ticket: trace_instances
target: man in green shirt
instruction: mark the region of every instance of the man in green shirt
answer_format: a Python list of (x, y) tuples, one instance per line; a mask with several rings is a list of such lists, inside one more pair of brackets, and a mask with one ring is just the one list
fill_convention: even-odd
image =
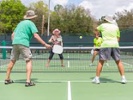
[(13, 48), (11, 54), (11, 59), (8, 65), (7, 71), (6, 75), (5, 84), (9, 84), (14, 82), (10, 79), (10, 74), (13, 67), (16, 61), (17, 60), (19, 59), (19, 55), (21, 54), (26, 62), (26, 73), (27, 73), (26, 77), (26, 81), (25, 85), (26, 87), (30, 86), (34, 86), (35, 84), (32, 82), (31, 81), (32, 64), (32, 59), (31, 61), (32, 55), (32, 54), (29, 47), (30, 41), (32, 37), (33, 37), (38, 40), (41, 44), (47, 48), (51, 48), (51, 46), (44, 42), (37, 33), (38, 32), (37, 28), (33, 22), (32, 22), (37, 16), (33, 10), (28, 10), (26, 13), (25, 17), (24, 15), (24, 20), (19, 23), (12, 34), (12, 42)]
[(105, 16), (103, 19), (105, 23), (102, 24), (98, 26), (96, 30), (95, 29), (95, 34), (101, 33), (102, 35), (103, 41), (101, 45), (101, 48), (99, 52), (99, 60), (96, 71), (96, 77), (91, 81), (98, 84), (100, 83), (100, 78), (99, 80), (100, 74), (102, 70), (103, 65), (106, 60), (110, 60), (111, 56), (114, 59), (118, 67), (121, 77), (121, 83), (125, 84), (126, 83), (126, 79), (124, 73), (124, 68), (121, 60), (120, 59), (120, 54), (119, 45), (119, 41), (118, 43), (120, 36), (120, 32), (118, 27), (115, 23), (114, 25), (114, 21), (113, 18), (109, 16)]

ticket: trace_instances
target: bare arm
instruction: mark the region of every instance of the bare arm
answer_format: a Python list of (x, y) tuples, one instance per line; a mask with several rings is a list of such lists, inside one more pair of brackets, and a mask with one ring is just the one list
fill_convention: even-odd
[(47, 48), (51, 48), (51, 46), (46, 43), (46, 42), (42, 40), (40, 36), (36, 33), (34, 34), (34, 38), (44, 46)]
[(120, 37), (117, 37), (118, 43), (120, 41)]
[(53, 36), (51, 36), (48, 42), (51, 43), (53, 42)]
[(11, 36), (11, 40), (13, 40), (14, 36), (14, 31)]

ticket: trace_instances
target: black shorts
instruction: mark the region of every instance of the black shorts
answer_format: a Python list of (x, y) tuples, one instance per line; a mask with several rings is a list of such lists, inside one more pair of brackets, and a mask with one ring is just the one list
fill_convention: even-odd
[[(54, 54), (51, 48), (49, 58), (51, 60), (53, 58)], [(63, 60), (64, 59), (63, 54), (58, 54), (60, 58), (60, 60)]]
[(100, 51), (100, 49), (94, 49), (94, 51)]

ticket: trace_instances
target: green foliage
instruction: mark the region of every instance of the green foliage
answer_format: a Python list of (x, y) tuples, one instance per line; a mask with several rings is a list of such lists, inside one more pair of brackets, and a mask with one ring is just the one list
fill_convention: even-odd
[[(55, 28), (59, 28), (65, 36), (66, 35), (88, 35), (88, 33), (92, 33), (93, 27), (93, 26), (95, 19), (91, 17), (90, 12), (89, 10), (85, 10), (85, 9), (81, 7), (77, 7), (73, 5), (69, 5), (64, 7), (65, 6), (57, 5), (54, 7), (54, 11), (50, 11), (50, 31), (53, 32), (51, 31)], [(0, 23), (1, 21), (0, 29), (2, 32), (3, 33), (11, 33), (12, 31), (16, 26), (20, 20), (22, 20), (26, 10), (26, 7), (22, 4), (20, 0), (2, 0), (2, 2), (0, 4)], [(33, 9), (36, 13), (38, 16), (36, 20), (35, 19), (35, 23), (39, 31), (39, 33), (41, 33), (43, 27), (45, 32), (47, 32), (48, 22), (48, 5), (46, 4), (42, 1), (39, 1), (35, 3), (31, 3), (28, 9)], [(44, 14), (44, 28), (43, 26), (42, 19), (43, 21), (42, 17)]]
[(121, 12), (117, 12), (115, 15), (117, 19), (117, 22), (121, 30), (124, 30), (129, 28), (133, 28), (133, 9), (129, 10), (131, 11), (125, 10), (124, 10)]
[(3, 34), (2, 31), (4, 27), (4, 25), (1, 21), (0, 24), (0, 34)]
[[(48, 7), (43, 1), (39, 1), (35, 3), (31, 3), (29, 8), (27, 9), (31, 9), (35, 11), (35, 13), (39, 16), (35, 19), (35, 23), (39, 31), (40, 34), (42, 30), (42, 22), (43, 20), (42, 16), (44, 15), (45, 19), (44, 17), (45, 22), (45, 24), (48, 16)], [(46, 31), (46, 27), (43, 27), (44, 29), (44, 31)]]
[[(102, 21), (101, 20), (97, 21), (94, 17), (91, 16), (90, 11), (78, 6), (72, 5), (63, 6), (58, 4), (54, 7), (54, 11), (50, 11), (50, 31), (51, 33), (53, 29), (58, 28), (62, 31), (63, 35), (84, 35), (93, 34), (93, 27), (97, 27), (97, 23), (102, 23)], [(40, 34), (43, 28), (44, 32), (47, 32), (48, 22), (48, 5), (41, 0), (35, 3), (31, 3), (29, 7), (27, 8), (21, 3), (21, 0), (1, 0), (0, 5), (0, 34), (5, 33), (12, 33), (12, 32), (18, 23), (22, 20), (23, 20), (23, 17), (27, 9), (32, 9), (35, 11), (38, 16), (36, 20), (35, 19), (35, 23), (39, 31)], [(121, 30), (133, 27), (132, 22), (133, 24), (133, 9), (129, 11), (125, 10), (121, 11), (123, 12), (118, 12), (114, 15), (116, 18), (116, 20)], [(42, 17), (44, 14), (44, 26), (42, 22), (43, 21)]]
[(50, 27), (52, 29), (57, 28), (61, 29), (62, 33), (64, 33), (66, 35), (87, 35), (91, 33), (92, 33), (94, 20), (91, 16), (89, 11), (88, 11), (81, 7), (75, 7), (74, 5), (70, 5), (65, 7), (60, 6), (62, 5), (57, 5), (56, 7), (55, 5), (55, 10), (56, 11), (52, 12), (51, 16), (51, 20), (52, 24), (51, 22)]
[(20, 0), (2, 0), (0, 3), (0, 19), (1, 23), (3, 23), (1, 27), (1, 31), (4, 33), (11, 33), (18, 23), (19, 21), (23, 19), (24, 14), (26, 10), (26, 7), (22, 4)]

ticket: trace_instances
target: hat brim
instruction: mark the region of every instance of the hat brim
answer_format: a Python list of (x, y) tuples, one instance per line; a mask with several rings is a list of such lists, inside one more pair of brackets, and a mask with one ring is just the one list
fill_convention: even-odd
[(109, 20), (105, 18), (104, 19), (104, 20), (110, 23), (113, 23), (115, 21), (113, 20)]
[(25, 14), (24, 19), (32, 19), (37, 17), (37, 15), (36, 15), (29, 17), (28, 18)]
[(54, 35), (56, 31), (57, 32), (60, 34), (61, 31), (59, 30), (54, 30), (53, 33)]
[(59, 31), (56, 31), (52, 33), (55, 34), (55, 32), (58, 32), (60, 35), (60, 32)]

